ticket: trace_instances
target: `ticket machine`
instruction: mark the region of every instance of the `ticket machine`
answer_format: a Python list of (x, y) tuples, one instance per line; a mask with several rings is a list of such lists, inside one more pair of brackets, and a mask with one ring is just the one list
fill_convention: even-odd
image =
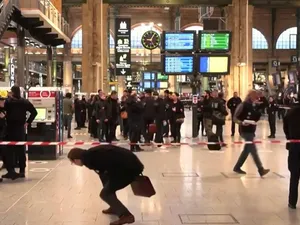
[[(27, 141), (32, 142), (59, 142), (63, 141), (63, 93), (61, 89), (56, 87), (31, 87), (27, 93), (28, 100), (34, 105), (38, 113), (35, 119), (32, 124), (28, 126), (27, 135)], [(63, 147), (54, 145), (47, 145), (43, 146), (28, 146), (28, 160), (54, 160), (63, 154)]]

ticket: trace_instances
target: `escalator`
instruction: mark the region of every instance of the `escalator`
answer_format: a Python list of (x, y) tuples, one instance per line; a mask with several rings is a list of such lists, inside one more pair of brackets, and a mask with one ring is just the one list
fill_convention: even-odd
[(2, 37), (10, 24), (11, 21), (15, 12), (20, 12), (17, 6), (18, 4), (18, 0), (8, 0), (6, 1), (2, 1), (0, 4), (0, 39), (1, 41)]

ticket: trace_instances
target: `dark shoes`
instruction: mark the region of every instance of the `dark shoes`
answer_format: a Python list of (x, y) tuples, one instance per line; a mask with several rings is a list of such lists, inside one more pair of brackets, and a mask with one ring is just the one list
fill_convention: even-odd
[(112, 215), (118, 215), (110, 208), (107, 209), (102, 211), (103, 214)]
[(259, 170), (259, 173), (261, 177), (262, 177), (269, 173), (270, 171), (270, 169), (263, 169)]
[(272, 135), (268, 136), (268, 138), (273, 139), (275, 138), (275, 135)]
[(232, 170), (236, 173), (245, 175), (246, 173), (246, 172), (239, 168), (237, 168), (239, 169), (235, 168)]
[(115, 221), (110, 223), (110, 225), (120, 225), (127, 224), (131, 224), (135, 222), (135, 220), (134, 216), (130, 214), (131, 215), (122, 216), (118, 219), (120, 220)]
[(81, 130), (81, 128), (79, 127), (77, 127), (73, 130)]
[(296, 206), (291, 204), (288, 204), (288, 207), (291, 209), (296, 209)]
[(2, 175), (3, 180), (4, 179), (8, 179), (15, 180), (19, 178), (21, 178), (20, 174), (19, 174), (15, 172), (11, 173), (8, 173), (4, 175)]
[(69, 139), (70, 139), (74, 138), (71, 136), (66, 137)]

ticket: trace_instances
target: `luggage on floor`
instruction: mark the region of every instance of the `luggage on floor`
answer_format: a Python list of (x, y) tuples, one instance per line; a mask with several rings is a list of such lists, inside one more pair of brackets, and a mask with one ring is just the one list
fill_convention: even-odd
[(209, 144), (207, 145), (209, 150), (213, 151), (217, 151), (221, 149), (221, 144), (217, 142), (219, 142), (219, 139), (217, 135), (215, 134), (210, 134), (212, 135), (208, 136), (208, 142), (213, 142), (218, 144)]
[(134, 194), (134, 195), (139, 196), (146, 197), (150, 197), (156, 194), (156, 192), (152, 184), (150, 178), (146, 176), (140, 175), (131, 183), (131, 187)]

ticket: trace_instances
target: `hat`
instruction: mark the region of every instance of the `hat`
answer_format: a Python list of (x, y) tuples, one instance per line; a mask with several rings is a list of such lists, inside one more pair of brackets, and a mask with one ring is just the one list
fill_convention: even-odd
[(156, 91), (154, 91), (153, 94), (153, 96), (159, 96), (159, 93)]

